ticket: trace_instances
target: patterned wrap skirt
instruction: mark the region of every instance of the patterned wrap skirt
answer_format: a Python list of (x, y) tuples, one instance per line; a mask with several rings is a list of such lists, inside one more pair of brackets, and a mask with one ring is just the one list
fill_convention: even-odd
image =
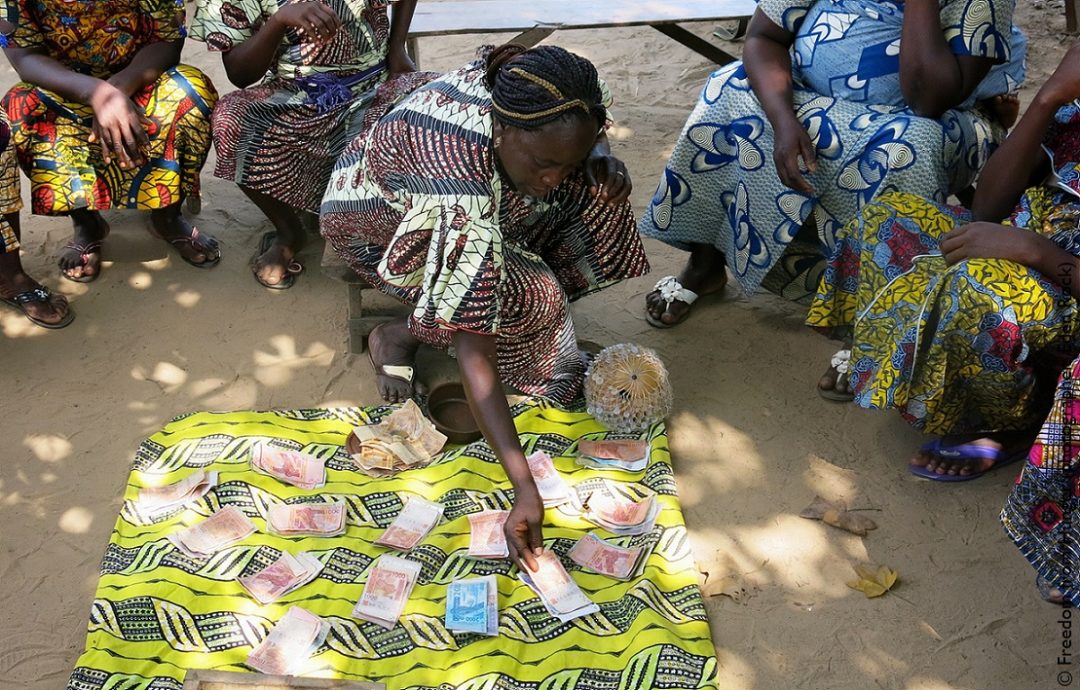
[[(833, 333), (846, 330), (853, 340), (849, 375), (856, 405), (867, 408), (896, 408), (914, 427), (931, 434), (971, 433), (1035, 428), (1046, 413), (1055, 360), (1076, 355), (1080, 324), (1075, 301), (1061, 286), (1022, 264), (1000, 259), (970, 259), (948, 266), (940, 254), (939, 238), (972, 218), (966, 210), (943, 206), (909, 194), (889, 194), (868, 205), (838, 236), (838, 244), (808, 315), (807, 324)], [(1047, 235), (1051, 223), (1033, 222), (1030, 229)]]
[(4, 111), (0, 108), (0, 253), (6, 253), (18, 251), (20, 247), (19, 240), (7, 216), (11, 214), (18, 214), (22, 207), (19, 173), (15, 154), (10, 142), (10, 128)]
[(1080, 589), (1077, 570), (1080, 566), (1080, 409), (1080, 359), (1076, 359), (1062, 372), (1054, 397), (1052, 409), (1043, 424), (1022, 471), (1002, 510), (1001, 518), (1005, 531), (1042, 578), (1059, 589), (1073, 606), (1080, 605)]
[(20, 165), (30, 181), (33, 214), (60, 215), (83, 209), (92, 211), (116, 208), (151, 210), (170, 206), (199, 191), (199, 174), (210, 148), (210, 114), (218, 96), (209, 78), (195, 67), (180, 65), (168, 70), (132, 98), (153, 123), (148, 129), (150, 142), (149, 163), (137, 169), (123, 170), (115, 160), (107, 166), (102, 160), (99, 146), (88, 143), (94, 113), (89, 106), (64, 100), (56, 94), (24, 82), (15, 85), (4, 97), (3, 104), (12, 124), (12, 141)]

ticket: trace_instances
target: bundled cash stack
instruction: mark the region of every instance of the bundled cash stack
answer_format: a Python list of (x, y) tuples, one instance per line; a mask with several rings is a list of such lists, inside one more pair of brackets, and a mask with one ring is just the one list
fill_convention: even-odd
[(314, 652), (323, 644), (331, 628), (328, 622), (303, 608), (291, 607), (277, 623), (265, 639), (253, 649), (247, 658), (246, 663), (249, 667), (261, 673), (272, 675), (296, 675), (301, 672)]
[(566, 622), (588, 614), (599, 612), (599, 607), (588, 598), (571, 578), (556, 555), (550, 551), (544, 551), (537, 559), (537, 571), (519, 571), (518, 578), (538, 595), (548, 612), (562, 622)]
[(418, 405), (410, 399), (378, 424), (356, 427), (352, 433), (359, 445), (359, 451), (352, 454), (353, 460), (361, 471), (373, 477), (391, 476), (405, 470), (425, 466), (441, 451), (447, 439), (423, 414)]
[(612, 440), (581, 439), (578, 444), (578, 464), (589, 468), (604, 470), (620, 470), (632, 472), (637, 472), (642, 470), (647, 466), (649, 458), (649, 441), (642, 439)]
[(399, 619), (421, 570), (421, 563), (386, 554), (379, 557), (371, 571), (360, 598), (352, 612), (354, 618), (370, 621), (387, 629), (392, 629)]
[(326, 477), (325, 461), (309, 454), (286, 450), (262, 443), (257, 443), (252, 446), (251, 455), (251, 465), (253, 469), (305, 490), (320, 488), (325, 485)]
[(593, 572), (621, 580), (629, 579), (638, 573), (648, 555), (643, 548), (625, 548), (610, 543), (590, 533), (581, 538), (568, 553), (569, 558), (579, 565)]
[(585, 509), (584, 517), (598, 526), (616, 535), (627, 536), (645, 534), (653, 529), (660, 507), (656, 500), (655, 494), (649, 494), (646, 498), (634, 501), (613, 491), (605, 489), (592, 492), (582, 501)]
[(344, 533), (346, 526), (346, 507), (343, 501), (330, 503), (276, 504), (270, 507), (267, 513), (267, 526), (270, 533), (282, 536), (316, 536), (321, 537), (336, 536)]
[(241, 510), (232, 505), (214, 513), (205, 520), (185, 529), (171, 534), (167, 537), (181, 552), (192, 558), (205, 558), (243, 539), (255, 531), (256, 527)]
[(504, 531), (504, 527), (509, 511), (484, 511), (467, 515), (470, 526), (470, 543), (468, 553), (470, 557), (478, 559), (495, 559), (506, 558), (509, 554)]
[(388, 528), (374, 543), (404, 551), (409, 551), (419, 543), (442, 518), (443, 510), (442, 504), (430, 501), (418, 496), (410, 496), (403, 508)]
[(575, 493), (558, 472), (548, 454), (542, 451), (536, 451), (526, 458), (530, 472), (545, 507), (552, 507), (576, 501), (577, 497)]
[(447, 630), (462, 633), (476, 633), (488, 636), (498, 636), (498, 596), (496, 579), (493, 574), (483, 577), (457, 580), (451, 583), (447, 589), (445, 623)]
[(323, 564), (314, 556), (306, 552), (299, 552), (294, 556), (284, 550), (275, 561), (253, 575), (237, 578), (241, 585), (258, 601), (263, 604), (269, 604), (279, 599), (286, 594), (312, 581), (323, 568)]
[(158, 487), (145, 487), (141, 488), (135, 501), (135, 507), (141, 514), (152, 517), (166, 513), (205, 496), (218, 482), (218, 471), (208, 473), (201, 469), (170, 485)]

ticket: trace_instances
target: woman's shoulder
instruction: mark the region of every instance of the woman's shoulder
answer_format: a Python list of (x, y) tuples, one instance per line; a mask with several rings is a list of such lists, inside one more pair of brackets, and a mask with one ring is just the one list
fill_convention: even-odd
[(413, 126), (438, 129), (444, 134), (458, 133), (463, 136), (490, 137), (492, 129), (491, 115), (492, 107), (490, 92), (484, 84), (484, 70), (474, 62), (434, 79), (415, 91), (391, 113), (391, 119), (404, 119)]

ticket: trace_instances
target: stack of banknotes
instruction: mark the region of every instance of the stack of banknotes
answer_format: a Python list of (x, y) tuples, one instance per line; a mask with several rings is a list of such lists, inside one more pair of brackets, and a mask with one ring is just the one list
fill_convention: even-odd
[(573, 490), (562, 477), (554, 466), (550, 456), (542, 451), (537, 451), (526, 457), (530, 472), (545, 507), (552, 507), (576, 501), (577, 496)]
[(283, 449), (263, 443), (257, 443), (252, 446), (251, 455), (251, 467), (257, 471), (274, 477), (302, 489), (310, 490), (324, 486), (326, 479), (325, 461), (312, 455)]
[(373, 543), (403, 551), (409, 551), (417, 545), (441, 519), (443, 514), (443, 507), (441, 503), (432, 502), (418, 496), (413, 495), (408, 498), (403, 508), (381, 536)]
[(168, 539), (183, 553), (192, 558), (205, 558), (245, 538), (256, 530), (255, 524), (236, 506), (229, 506), (214, 513), (206, 519), (182, 530), (168, 535)]
[(482, 577), (463, 579), (452, 582), (447, 589), (445, 621), (446, 628), (452, 632), (467, 633), (476, 633), (488, 636), (498, 636), (498, 595), (496, 578), (493, 574)]
[(370, 572), (359, 600), (352, 612), (353, 617), (375, 623), (387, 629), (392, 629), (398, 621), (421, 570), (421, 563), (390, 555), (384, 554), (378, 558)]
[(610, 543), (591, 533), (582, 537), (567, 554), (570, 559), (587, 570), (620, 580), (627, 580), (636, 576), (648, 555), (646, 549), (621, 547)]
[(564, 622), (589, 614), (599, 612), (599, 607), (588, 598), (569, 575), (555, 553), (545, 550), (536, 560), (537, 570), (519, 570), (518, 578), (538, 595), (549, 614)]
[(370, 476), (389, 476), (405, 470), (427, 465), (442, 449), (447, 439), (423, 414), (418, 405), (411, 399), (378, 424), (356, 427), (352, 433), (359, 442), (360, 452), (351, 456), (359, 469)]
[(471, 558), (482, 559), (495, 559), (506, 558), (509, 553), (504, 531), (504, 527), (509, 511), (483, 511), (467, 515), (470, 525), (470, 541), (468, 553)]
[(345, 532), (347, 511), (343, 501), (328, 503), (275, 504), (267, 511), (267, 525), (269, 533), (281, 536), (337, 536)]
[(135, 507), (139, 513), (152, 518), (174, 510), (188, 503), (203, 497), (218, 483), (218, 471), (210, 472), (200, 469), (175, 483), (158, 487), (144, 487), (139, 490), (135, 503)]
[(330, 623), (301, 607), (291, 607), (259, 645), (254, 648), (247, 658), (246, 663), (249, 667), (261, 673), (272, 675), (296, 675), (303, 671), (313, 653), (323, 644), (330, 630)]
[(608, 470), (621, 470), (635, 472), (642, 470), (647, 466), (649, 459), (649, 441), (642, 439), (614, 440), (610, 439), (597, 440), (593, 439), (581, 439), (578, 444), (577, 464), (595, 469)]
[(311, 554), (301, 551), (294, 556), (283, 550), (277, 559), (259, 571), (251, 575), (237, 578), (240, 584), (258, 601), (263, 604), (269, 604), (279, 599), (286, 594), (312, 581), (323, 568), (323, 563)]
[(598, 526), (614, 534), (622, 536), (638, 535), (646, 533), (653, 529), (660, 507), (654, 494), (648, 494), (645, 498), (635, 501), (611, 489), (603, 489), (592, 492), (580, 498), (584, 508), (584, 517)]

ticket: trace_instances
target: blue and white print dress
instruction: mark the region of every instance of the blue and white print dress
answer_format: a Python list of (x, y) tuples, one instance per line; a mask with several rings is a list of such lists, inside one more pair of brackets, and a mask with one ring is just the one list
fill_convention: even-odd
[[(1023, 81), (1026, 40), (1011, 23), (1015, 0), (940, 0), (942, 26), (953, 54), (991, 58), (996, 64), (967, 102), (934, 120), (917, 116), (905, 105), (900, 88), (899, 55), (904, 3), (893, 0), (762, 0), (758, 8), (774, 22), (796, 35), (792, 52), (795, 111), (817, 149), (817, 171), (806, 176), (816, 193), (809, 195), (790, 189), (779, 180), (772, 160), (773, 130), (750, 86), (742, 61), (731, 63), (711, 74), (680, 136), (651, 202), (639, 225), (642, 234), (685, 250), (692, 243), (712, 244), (726, 255), (729, 268), (747, 295), (756, 290), (775, 267), (781, 279), (770, 276), (767, 287), (797, 300), (813, 296), (822, 257), (832, 252), (836, 232), (873, 198), (887, 191), (906, 191), (940, 202), (971, 184), (1005, 132), (975, 106), (977, 101), (1014, 91)], [(809, 257), (783, 256), (802, 225), (813, 211), (818, 235)]]

